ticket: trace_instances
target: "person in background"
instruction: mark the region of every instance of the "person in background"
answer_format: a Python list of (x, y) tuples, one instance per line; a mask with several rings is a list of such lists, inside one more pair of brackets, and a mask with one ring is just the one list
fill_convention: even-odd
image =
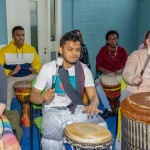
[(0, 65), (0, 86), (1, 84), (0, 89), (0, 150), (19, 150), (21, 149), (19, 144), (16, 138), (13, 133), (11, 126), (8, 120), (4, 114), (3, 114), (6, 107), (7, 97), (7, 79), (5, 74), (4, 69), (2, 65)]
[(146, 39), (150, 39), (150, 30), (148, 30), (145, 34), (144, 38), (144, 42), (139, 46), (138, 50), (145, 49), (147, 47), (146, 40)]
[[(42, 150), (63, 150), (63, 136), (66, 125), (71, 123), (78, 122), (88, 122), (95, 123), (100, 125), (107, 126), (106, 122), (97, 114), (101, 111), (98, 108), (99, 104), (99, 100), (96, 91), (92, 74), (88, 67), (84, 64), (79, 61), (80, 55), (80, 51), (81, 45), (80, 40), (77, 34), (71, 31), (62, 36), (60, 43), (59, 52), (63, 58), (59, 57), (59, 60), (62, 59), (62, 65), (59, 69), (57, 78), (55, 84), (53, 84), (53, 79), (54, 81), (57, 67), (58, 61), (53, 61), (46, 64), (42, 67), (38, 75), (33, 89), (30, 96), (30, 101), (37, 104), (43, 104), (43, 117), (42, 126), (43, 130), (42, 143)], [(88, 106), (83, 106), (83, 98), (84, 88), (85, 88), (89, 98), (90, 102)], [(46, 87), (46, 91), (44, 95), (41, 95), (41, 93)]]
[(148, 63), (144, 71), (143, 76), (141, 76), (141, 72), (145, 63), (146, 59), (147, 59), (148, 51), (150, 52), (150, 39), (146, 39), (145, 44), (146, 42), (147, 48), (142, 50), (137, 50), (135, 51), (129, 56), (124, 69), (123, 74), (122, 74), (127, 86), (126, 87), (125, 91), (124, 89), (121, 95), (120, 100), (121, 101), (127, 97), (128, 96), (132, 94), (133, 94), (141, 92), (150, 92), (150, 60)]
[(41, 62), (39, 57), (35, 49), (31, 46), (24, 42), (25, 40), (25, 35), (24, 28), (20, 26), (15, 26), (12, 30), (12, 36), (13, 40), (6, 46), (1, 49), (0, 52), (0, 63), (4, 68), (7, 78), (7, 102), (6, 109), (9, 110), (10, 110), (12, 98), (14, 94), (14, 91), (13, 86), (15, 82), (23, 80), (31, 80), (35, 78), (41, 67)]
[(83, 42), (82, 32), (81, 34), (80, 30), (76, 30), (78, 29), (74, 30), (74, 32), (78, 34), (81, 44), (81, 54), (79, 60), (80, 61), (88, 66), (89, 70), (91, 67), (89, 60), (89, 56), (88, 51), (86, 46)]
[[(102, 74), (99, 79), (104, 75), (110, 75), (111, 78), (111, 74), (113, 74), (112, 78), (114, 78), (115, 75), (116, 77), (121, 75), (123, 70), (128, 56), (127, 53), (126, 49), (118, 45), (118, 42), (119, 36), (118, 32), (114, 30), (111, 30), (107, 32), (105, 37), (106, 41), (106, 45), (102, 47), (101, 48), (96, 58), (96, 70)], [(104, 106), (105, 109), (102, 115), (103, 118), (106, 118), (113, 115), (112, 110), (107, 97), (102, 89), (100, 82), (99, 80), (96, 84), (96, 87), (98, 95), (99, 96), (101, 101)], [(111, 79), (113, 80), (115, 79)]]

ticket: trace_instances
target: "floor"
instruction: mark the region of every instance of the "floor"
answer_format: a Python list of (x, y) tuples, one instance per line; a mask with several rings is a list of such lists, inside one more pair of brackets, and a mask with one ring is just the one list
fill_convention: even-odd
[[(22, 150), (31, 150), (30, 146), (31, 142), (30, 144), (30, 128), (28, 127), (22, 127), (23, 133), (22, 139), (21, 140), (21, 144), (20, 142)], [(117, 117), (115, 116), (111, 116), (113, 117), (110, 117), (107, 119), (106, 120), (108, 127), (108, 128), (111, 132), (114, 138), (114, 139), (113, 150), (115, 150), (115, 146), (114, 145), (115, 145), (116, 133), (116, 127)], [(39, 150), (39, 144), (38, 135), (38, 131), (36, 127), (37, 126), (33, 126), (33, 148), (32, 150)], [(15, 98), (13, 98), (12, 103), (11, 109), (14, 110), (12, 109), (17, 109), (20, 114), (21, 110), (21, 105), (19, 101)], [(34, 112), (34, 117), (35, 117), (39, 115), (39, 111), (34, 111), (33, 114)], [(100, 109), (104, 110), (103, 109), (103, 106), (101, 105), (100, 104)], [(69, 150), (71, 150), (71, 148), (69, 147), (66, 148)]]

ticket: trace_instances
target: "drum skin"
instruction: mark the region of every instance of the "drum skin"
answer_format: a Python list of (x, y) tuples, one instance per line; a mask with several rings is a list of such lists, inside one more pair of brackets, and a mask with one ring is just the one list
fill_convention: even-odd
[[(67, 126), (65, 130), (65, 137), (66, 135), (65, 141), (66, 139), (68, 143), (76, 147), (81, 148), (95, 148), (99, 149), (103, 147), (104, 148), (107, 148), (111, 146), (113, 141), (113, 138), (111, 133), (107, 128), (100, 126), (96, 124), (90, 123), (84, 123), (78, 122), (80, 123), (73, 123)], [(67, 140), (68, 139), (70, 140)], [(104, 147), (103, 146), (104, 144)]]
[(142, 93), (133, 94), (133, 95), (127, 97), (126, 99), (121, 102), (120, 108), (121, 114), (130, 119), (135, 120), (139, 122), (141, 122), (145, 124), (150, 124), (150, 92), (144, 92)]
[(121, 129), (122, 134), (121, 141), (121, 150), (133, 149), (134, 150), (149, 150), (150, 148), (150, 92), (142, 92), (144, 93), (139, 93), (129, 96), (124, 100), (122, 101), (120, 106), (121, 118), (121, 124), (122, 122)]

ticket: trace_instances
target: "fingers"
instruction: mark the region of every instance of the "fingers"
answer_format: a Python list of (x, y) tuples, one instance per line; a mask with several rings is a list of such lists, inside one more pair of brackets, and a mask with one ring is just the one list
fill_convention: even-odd
[(43, 96), (45, 101), (47, 102), (52, 100), (54, 97), (55, 93), (55, 89), (48, 89), (44, 95), (45, 96)]
[(89, 105), (82, 108), (82, 110), (86, 112), (88, 115), (89, 116), (93, 116), (95, 114), (101, 113), (103, 112), (96, 107), (91, 105)]
[(36, 73), (36, 68), (29, 68), (29, 69), (32, 73)]
[(135, 76), (135, 77), (132, 81), (132, 82), (134, 85), (138, 85), (142, 83), (143, 80), (141, 76), (139, 75)]

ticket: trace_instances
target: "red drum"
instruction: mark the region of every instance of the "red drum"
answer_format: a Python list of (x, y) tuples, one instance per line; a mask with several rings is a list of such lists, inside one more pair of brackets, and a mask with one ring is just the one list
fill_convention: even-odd
[(124, 100), (122, 101), (120, 106), (121, 118), (122, 125), (121, 126), (122, 137), (121, 138), (121, 150), (150, 150), (150, 92), (142, 92), (144, 93), (139, 93), (129, 96)]
[(116, 112), (117, 103), (118, 101), (118, 97), (120, 96), (121, 92), (121, 76), (116, 76), (115, 74), (111, 73), (109, 74), (104, 74), (100, 81), (104, 91), (106, 95), (107, 96), (111, 106), (112, 112)]
[(64, 137), (64, 143), (66, 143), (70, 145), (72, 149), (81, 150), (108, 150), (112, 145), (113, 141), (113, 137), (111, 133), (107, 128), (100, 126), (96, 124), (90, 123), (83, 123), (79, 122), (81, 123), (73, 123), (66, 126)]
[(30, 104), (29, 99), (32, 88), (32, 81), (28, 81), (29, 80), (25, 81), (19, 81), (14, 83), (14, 91), (17, 98), (21, 103), (22, 107), (21, 114), (21, 126), (28, 127), (30, 126)]

